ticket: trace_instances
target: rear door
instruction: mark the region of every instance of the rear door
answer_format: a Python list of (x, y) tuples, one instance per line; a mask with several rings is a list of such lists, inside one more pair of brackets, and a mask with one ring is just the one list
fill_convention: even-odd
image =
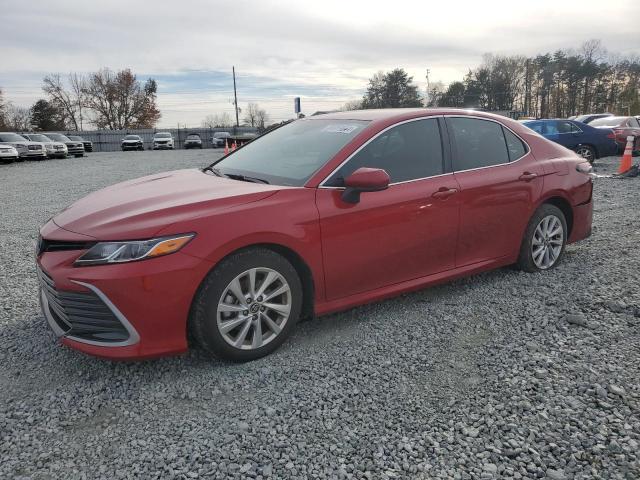
[(532, 212), (533, 205), (541, 193), (543, 181), (543, 171), (523, 141), (511, 131), (496, 121), (480, 118), (451, 116), (446, 118), (447, 127), (452, 143), (453, 168), (456, 179), (460, 186), (460, 230), (456, 258), (457, 267), (517, 254), (526, 225)]
[[(443, 119), (429, 118), (413, 120), (396, 125), (382, 132), (358, 151), (317, 189), (316, 201), (320, 216), (327, 299), (332, 300), (368, 291), (454, 268), (456, 242), (458, 230), (458, 185), (452, 173), (445, 173), (445, 148), (440, 127)], [(360, 167), (383, 168), (389, 175), (392, 183), (386, 191), (362, 193), (358, 203), (353, 204), (342, 201), (344, 178)]]

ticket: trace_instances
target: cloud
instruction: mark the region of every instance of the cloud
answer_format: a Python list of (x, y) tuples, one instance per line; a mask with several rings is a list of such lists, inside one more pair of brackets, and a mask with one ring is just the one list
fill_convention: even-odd
[(327, 0), (320, 2), (235, 0), (231, 1), (188, 0), (183, 2), (114, 0), (107, 2), (33, 0), (29, 2), (5, 0), (0, 38), (0, 84), (13, 102), (26, 104), (40, 95), (40, 78), (48, 72), (89, 72), (105, 66), (115, 69), (130, 68), (142, 77), (152, 76), (159, 81), (164, 124), (172, 125), (179, 121), (195, 125), (206, 109), (229, 109), (230, 67), (236, 65), (242, 102), (251, 98), (270, 104), (275, 116), (292, 116), (292, 95), (307, 96), (309, 107), (335, 108), (345, 99), (359, 97), (372, 73), (400, 66), (406, 68), (422, 89), (425, 85), (425, 71), (429, 67), (432, 80), (453, 81), (478, 64), (484, 52), (530, 54), (578, 46), (589, 38), (601, 38), (608, 48), (623, 55), (640, 54), (640, 39), (635, 19), (640, 18), (640, 1), (618, 0), (615, 9), (603, 8), (601, 0), (582, 0), (579, 5), (548, 0), (521, 2), (460, 0), (454, 3), (398, 0), (394, 2)]

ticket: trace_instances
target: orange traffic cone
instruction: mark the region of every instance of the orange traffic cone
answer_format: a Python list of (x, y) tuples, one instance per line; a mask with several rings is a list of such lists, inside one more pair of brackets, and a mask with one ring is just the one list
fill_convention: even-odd
[(236, 149), (237, 147), (235, 140), (232, 145), (231, 151), (232, 149), (232, 151)]
[(226, 156), (229, 152), (229, 149), (227, 140), (225, 138), (225, 146), (224, 153)]
[(631, 169), (632, 165), (632, 154), (635, 137), (631, 136), (627, 136), (627, 142), (623, 156), (620, 163), (619, 168), (617, 173), (620, 174), (624, 173)]

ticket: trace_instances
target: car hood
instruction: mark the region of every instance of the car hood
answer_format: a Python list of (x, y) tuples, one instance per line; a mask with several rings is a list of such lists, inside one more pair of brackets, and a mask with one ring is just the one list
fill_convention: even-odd
[(207, 174), (197, 169), (189, 169), (161, 173), (124, 182), (100, 190), (85, 197), (66, 208), (52, 219), (55, 225), (67, 231), (101, 240), (125, 240), (151, 238), (161, 230), (176, 222), (192, 219), (263, 199), (286, 187), (238, 181)]
[(154, 136), (153, 141), (173, 141), (173, 138), (171, 137), (155, 137)]
[(122, 143), (135, 143), (142, 142), (142, 140), (140, 139), (128, 139), (126, 140), (122, 140)]

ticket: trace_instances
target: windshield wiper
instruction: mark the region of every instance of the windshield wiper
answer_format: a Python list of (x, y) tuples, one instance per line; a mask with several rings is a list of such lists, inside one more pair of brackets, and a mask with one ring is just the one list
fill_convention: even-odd
[(260, 178), (242, 175), (240, 174), (223, 174), (227, 177), (236, 180), (258, 183), (268, 184), (270, 183), (266, 180)]
[(203, 172), (211, 172), (215, 175), (221, 177), (225, 177), (225, 175), (221, 173), (219, 169), (209, 166), (205, 168), (204, 167)]
[(224, 177), (236, 180), (257, 183), (269, 184), (268, 181), (260, 178), (242, 175), (243, 174), (226, 174), (222, 173), (219, 169), (210, 166), (203, 169), (203, 172), (211, 172), (215, 175), (220, 177)]

